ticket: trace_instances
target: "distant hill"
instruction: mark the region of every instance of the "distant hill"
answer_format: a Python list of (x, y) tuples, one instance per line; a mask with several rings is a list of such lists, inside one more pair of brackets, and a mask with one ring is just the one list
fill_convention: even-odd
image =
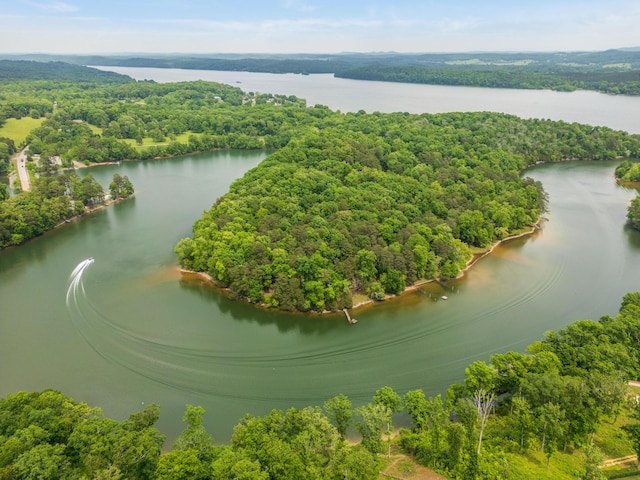
[[(567, 52), (478, 52), (456, 53), (399, 53), (395, 52), (316, 54), (229, 54), (193, 55), (177, 54), (63, 55), (30, 54), (26, 55), (0, 55), (0, 58), (41, 62), (53, 60), (82, 65), (166, 68), (277, 73), (318, 74), (333, 74), (337, 77), (366, 80), (447, 85), (458, 85), (499, 88), (546, 89), (565, 91), (581, 89), (594, 90), (611, 94), (640, 95), (640, 48), (626, 48), (601, 51)], [(117, 81), (116, 77), (101, 79), (90, 77), (96, 81)], [(80, 80), (80, 73), (72, 72), (73, 79)]]
[(44, 54), (0, 55), (0, 58), (19, 60), (48, 61), (59, 61), (83, 65), (173, 68), (284, 73), (337, 73), (359, 67), (380, 67), (411, 66), (437, 68), (475, 69), (484, 68), (553, 69), (557, 68), (595, 71), (601, 69), (626, 71), (640, 69), (640, 46), (602, 51), (566, 52), (478, 52), (456, 53), (406, 53), (388, 52), (321, 54), (142, 54), (96, 55), (48, 55)]
[(19, 60), (0, 60), (0, 82), (14, 81), (19, 80), (55, 80), (85, 82), (112, 83), (126, 83), (134, 81), (130, 77), (112, 72), (107, 72), (92, 68), (58, 61), (42, 62)]

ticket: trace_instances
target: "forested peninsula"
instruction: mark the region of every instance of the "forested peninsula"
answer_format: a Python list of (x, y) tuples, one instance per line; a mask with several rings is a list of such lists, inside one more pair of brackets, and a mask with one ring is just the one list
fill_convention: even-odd
[(235, 296), (286, 310), (320, 311), (352, 308), (355, 298), (382, 299), (422, 280), (456, 277), (477, 250), (530, 227), (545, 209), (546, 196), (540, 184), (519, 175), (523, 169), (535, 163), (573, 159), (600, 159), (640, 155), (640, 137), (583, 125), (528, 119), (493, 113), (459, 113), (432, 115), (384, 114), (341, 114), (317, 107), (312, 110), (318, 121), (237, 181), (194, 226), (194, 237), (182, 240), (176, 247), (183, 268), (207, 273), (216, 284), (230, 289)]

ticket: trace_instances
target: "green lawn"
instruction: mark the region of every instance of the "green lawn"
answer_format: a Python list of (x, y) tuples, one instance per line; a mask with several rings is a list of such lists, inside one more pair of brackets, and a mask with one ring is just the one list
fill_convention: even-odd
[(509, 472), (509, 478), (516, 480), (527, 480), (532, 479), (547, 480), (574, 480), (580, 477), (584, 472), (584, 456), (579, 452), (563, 453), (565, 452), (555, 452), (547, 468), (547, 457), (541, 451), (532, 451), (525, 455), (521, 455), (507, 454), (509, 464), (508, 468)]
[(636, 464), (630, 465), (627, 464), (603, 469), (603, 473), (605, 474), (607, 479), (617, 479), (636, 480), (640, 479), (640, 472), (639, 472)]
[(102, 135), (102, 133), (103, 129), (101, 128), (88, 123), (85, 124), (88, 125), (94, 134)]
[(41, 125), (45, 118), (35, 119), (28, 117), (24, 117), (19, 120), (12, 118), (7, 119), (4, 125), (0, 129), (0, 137), (4, 137), (12, 139), (17, 146), (25, 140), (30, 131)]
[[(168, 139), (163, 142), (155, 142), (149, 137), (144, 137), (142, 145), (137, 144), (137, 142), (133, 139), (125, 139), (123, 140), (132, 146), (138, 148), (143, 148), (153, 146), (165, 146), (169, 144), (172, 140)], [(177, 135), (175, 141), (182, 143), (187, 143), (189, 136), (194, 135), (198, 136), (202, 135), (188, 131), (187, 132)]]

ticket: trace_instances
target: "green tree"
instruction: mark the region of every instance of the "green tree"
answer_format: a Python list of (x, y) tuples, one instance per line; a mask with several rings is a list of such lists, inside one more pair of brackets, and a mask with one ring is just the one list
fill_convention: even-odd
[(527, 451), (535, 434), (535, 420), (529, 404), (526, 399), (519, 397), (515, 397), (511, 399), (512, 407), (512, 412), (508, 418), (513, 433), (513, 437), (517, 443), (518, 447), (518, 451), (522, 453)]
[(328, 400), (324, 404), (324, 408), (327, 413), (327, 415), (336, 427), (339, 434), (342, 439), (346, 439), (347, 430), (351, 423), (353, 414), (352, 409), (352, 404), (348, 397), (344, 394), (340, 394)]
[(338, 480), (347, 479), (353, 479), (374, 480), (378, 478), (380, 469), (378, 457), (367, 450), (357, 447), (351, 447), (342, 441), (337, 446), (331, 462), (328, 467), (328, 474), (327, 478)]
[(638, 470), (640, 470), (640, 423), (636, 422), (636, 423), (627, 424), (622, 426), (623, 429), (627, 434), (632, 443), (633, 449), (635, 451), (638, 458)]
[(236, 450), (226, 447), (222, 447), (222, 451), (213, 462), (211, 466), (211, 476), (206, 478), (237, 480), (267, 480), (271, 478), (280, 478), (278, 477), (271, 477), (268, 471), (263, 471), (260, 464), (257, 460), (253, 460), (242, 450)]
[(391, 387), (385, 386), (375, 392), (373, 399), (375, 404), (387, 406), (386, 407), (393, 413), (401, 411), (402, 407), (402, 399)]
[(549, 466), (551, 457), (559, 448), (563, 439), (565, 432), (563, 421), (565, 416), (564, 412), (558, 404), (548, 403), (542, 406), (539, 411), (538, 421), (539, 435), (541, 443), (541, 449), (545, 454), (547, 458), (547, 467)]
[[(174, 450), (163, 455), (159, 459), (154, 478), (158, 480), (204, 480), (210, 478), (210, 468), (204, 465), (199, 456), (199, 452), (192, 449)], [(229, 477), (216, 477), (219, 478), (231, 478)]]
[(380, 404), (374, 404), (370, 403), (364, 406), (358, 407), (355, 411), (356, 416), (360, 418), (355, 423), (356, 428), (362, 436), (362, 445), (370, 452), (375, 454), (380, 452), (382, 447), (382, 432), (385, 426), (389, 425), (391, 421), (392, 412), (387, 406)]
[(604, 464), (605, 456), (601, 450), (593, 444), (590, 444), (585, 447), (585, 473), (582, 477), (583, 480), (605, 480), (607, 477), (600, 467)]
[(134, 193), (134, 189), (133, 185), (127, 176), (122, 177), (117, 173), (115, 173), (112, 181), (109, 186), (110, 194), (113, 199), (116, 200), (120, 198), (126, 198), (130, 196)]
[(69, 467), (69, 461), (65, 458), (64, 451), (64, 445), (60, 444), (53, 445), (47, 444), (40, 444), (19, 456), (12, 465), (17, 478), (27, 480), (52, 480), (69, 478), (71, 474)]
[(209, 463), (213, 458), (214, 447), (213, 443), (213, 439), (204, 426), (202, 418), (206, 411), (200, 406), (187, 405), (185, 413), (182, 419), (187, 424), (187, 428), (183, 430), (173, 443), (173, 450), (190, 450), (196, 452), (200, 460), (204, 463)]
[(373, 400), (376, 405), (380, 405), (386, 407), (391, 413), (388, 418), (387, 429), (388, 455), (390, 457), (391, 443), (392, 417), (393, 413), (401, 411), (402, 407), (402, 399), (391, 387), (385, 386), (375, 392)]
[(411, 418), (414, 425), (414, 429), (419, 432), (425, 431), (427, 427), (428, 417), (428, 404), (424, 392), (419, 389), (417, 390), (413, 390), (406, 393), (403, 398), (403, 402), (407, 411)]
[(369, 282), (377, 277), (376, 259), (376, 254), (372, 251), (364, 249), (358, 251), (355, 257), (355, 261), (358, 277), (363, 283)]

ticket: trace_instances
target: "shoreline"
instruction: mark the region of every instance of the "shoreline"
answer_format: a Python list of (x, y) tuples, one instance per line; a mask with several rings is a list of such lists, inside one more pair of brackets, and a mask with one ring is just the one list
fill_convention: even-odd
[(116, 200), (110, 200), (100, 204), (95, 205), (91, 207), (85, 207), (86, 209), (84, 213), (77, 214), (62, 221), (38, 235), (25, 239), (21, 243), (0, 248), (1, 251), (19, 247), (34, 239), (44, 236), (64, 226), (80, 219), (88, 215), (90, 215), (122, 201), (130, 199), (135, 197), (135, 192), (131, 196), (124, 198), (120, 198)]
[[(468, 260), (465, 266), (456, 277), (445, 279), (444, 281), (461, 279), (465, 274), (479, 260), (493, 252), (496, 248), (505, 243), (514, 240), (532, 235), (541, 229), (541, 222), (548, 220), (541, 215), (536, 222), (530, 225), (530, 229), (526, 231), (506, 237), (489, 245), (486, 249), (472, 254), (471, 259)], [(406, 293), (417, 290), (425, 285), (435, 282), (439, 283), (443, 281), (440, 277), (432, 279), (423, 279), (405, 288), (400, 294), (394, 295), (385, 295), (385, 299), (377, 300), (370, 299), (353, 304), (349, 310), (352, 311), (367, 305), (383, 302), (400, 296)], [(213, 278), (207, 272), (199, 272), (188, 270), (178, 266), (178, 271), (183, 277), (200, 279), (205, 281), (218, 289), (231, 292), (229, 288), (220, 287), (216, 285)], [(339, 314), (342, 310), (324, 311), (318, 314)], [(266, 308), (266, 304), (255, 303), (254, 305)], [(317, 312), (302, 312), (305, 313), (319, 313)]]

